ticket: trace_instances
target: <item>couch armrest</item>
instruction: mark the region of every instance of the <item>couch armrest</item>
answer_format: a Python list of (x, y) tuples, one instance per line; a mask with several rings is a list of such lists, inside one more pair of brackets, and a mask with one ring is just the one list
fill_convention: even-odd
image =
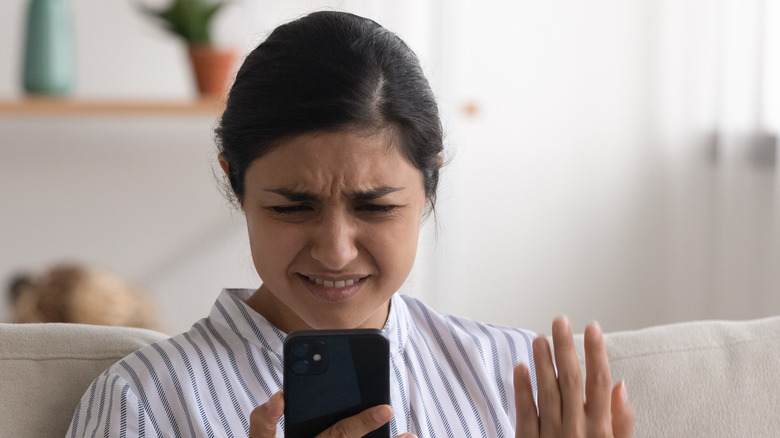
[(0, 324), (0, 392), (2, 399), (0, 406), (0, 422), (3, 436), (26, 437), (63, 437), (66, 432), (76, 406), (93, 379), (111, 365), (128, 354), (143, 346), (167, 338), (164, 334), (144, 329), (73, 324), (52, 323), (48, 324)]
[[(658, 326), (642, 330), (610, 333), (605, 336), (614, 381), (625, 379), (629, 396), (636, 412), (635, 437), (780, 437), (780, 317), (764, 319), (747, 321), (701, 321)], [(584, 368), (584, 357), (581, 333), (576, 340), (581, 364)]]

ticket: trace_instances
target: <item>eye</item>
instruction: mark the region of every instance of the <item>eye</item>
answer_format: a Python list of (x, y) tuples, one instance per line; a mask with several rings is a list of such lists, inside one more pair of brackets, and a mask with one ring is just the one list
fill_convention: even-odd
[(398, 209), (398, 205), (394, 205), (374, 204), (369, 203), (367, 204), (362, 204), (356, 208), (358, 211), (362, 211), (374, 213), (390, 213)]
[(292, 215), (310, 211), (312, 210), (312, 207), (304, 204), (299, 205), (283, 206), (272, 206), (267, 208), (274, 213), (281, 215)]

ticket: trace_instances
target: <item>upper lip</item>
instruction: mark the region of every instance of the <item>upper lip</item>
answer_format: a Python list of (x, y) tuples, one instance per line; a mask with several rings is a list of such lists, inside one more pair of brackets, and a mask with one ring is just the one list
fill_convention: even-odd
[(362, 279), (367, 277), (368, 275), (353, 274), (341, 275), (314, 274), (313, 274), (299, 274), (312, 281), (316, 279), (324, 280), (329, 281), (344, 281), (351, 280), (356, 282)]

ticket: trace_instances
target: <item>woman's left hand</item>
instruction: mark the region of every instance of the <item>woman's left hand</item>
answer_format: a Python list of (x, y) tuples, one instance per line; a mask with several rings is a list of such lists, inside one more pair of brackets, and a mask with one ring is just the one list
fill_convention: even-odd
[(600, 437), (630, 438), (633, 432), (634, 414), (627, 397), (625, 383), (621, 382), (612, 387), (611, 377), (602, 330), (597, 323), (590, 324), (585, 331), (584, 337), (586, 368), (585, 395), (583, 399), (582, 376), (572, 337), (571, 325), (567, 318), (563, 317), (553, 321), (553, 341), (557, 374), (554, 366), (549, 343), (543, 335), (534, 340), (533, 346), (538, 392), (538, 413), (534, 400), (529, 370), (522, 363), (514, 369), (515, 400), (517, 417), (516, 438)]

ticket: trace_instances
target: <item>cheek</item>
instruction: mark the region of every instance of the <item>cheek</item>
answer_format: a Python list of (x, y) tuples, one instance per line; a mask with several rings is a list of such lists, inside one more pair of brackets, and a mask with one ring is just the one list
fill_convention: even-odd
[(373, 245), (372, 254), (377, 263), (384, 268), (385, 272), (406, 277), (410, 271), (415, 259), (418, 244), (419, 228), (419, 224), (410, 221), (391, 227), (383, 232), (376, 232), (369, 234), (373, 236)]
[(294, 233), (289, 230), (285, 230), (278, 224), (260, 221), (250, 221), (247, 217), (248, 225), (248, 235), (251, 252), (255, 267), (261, 276), (277, 275), (280, 269), (284, 270), (284, 266), (288, 265), (300, 248), (295, 249), (297, 240)]

